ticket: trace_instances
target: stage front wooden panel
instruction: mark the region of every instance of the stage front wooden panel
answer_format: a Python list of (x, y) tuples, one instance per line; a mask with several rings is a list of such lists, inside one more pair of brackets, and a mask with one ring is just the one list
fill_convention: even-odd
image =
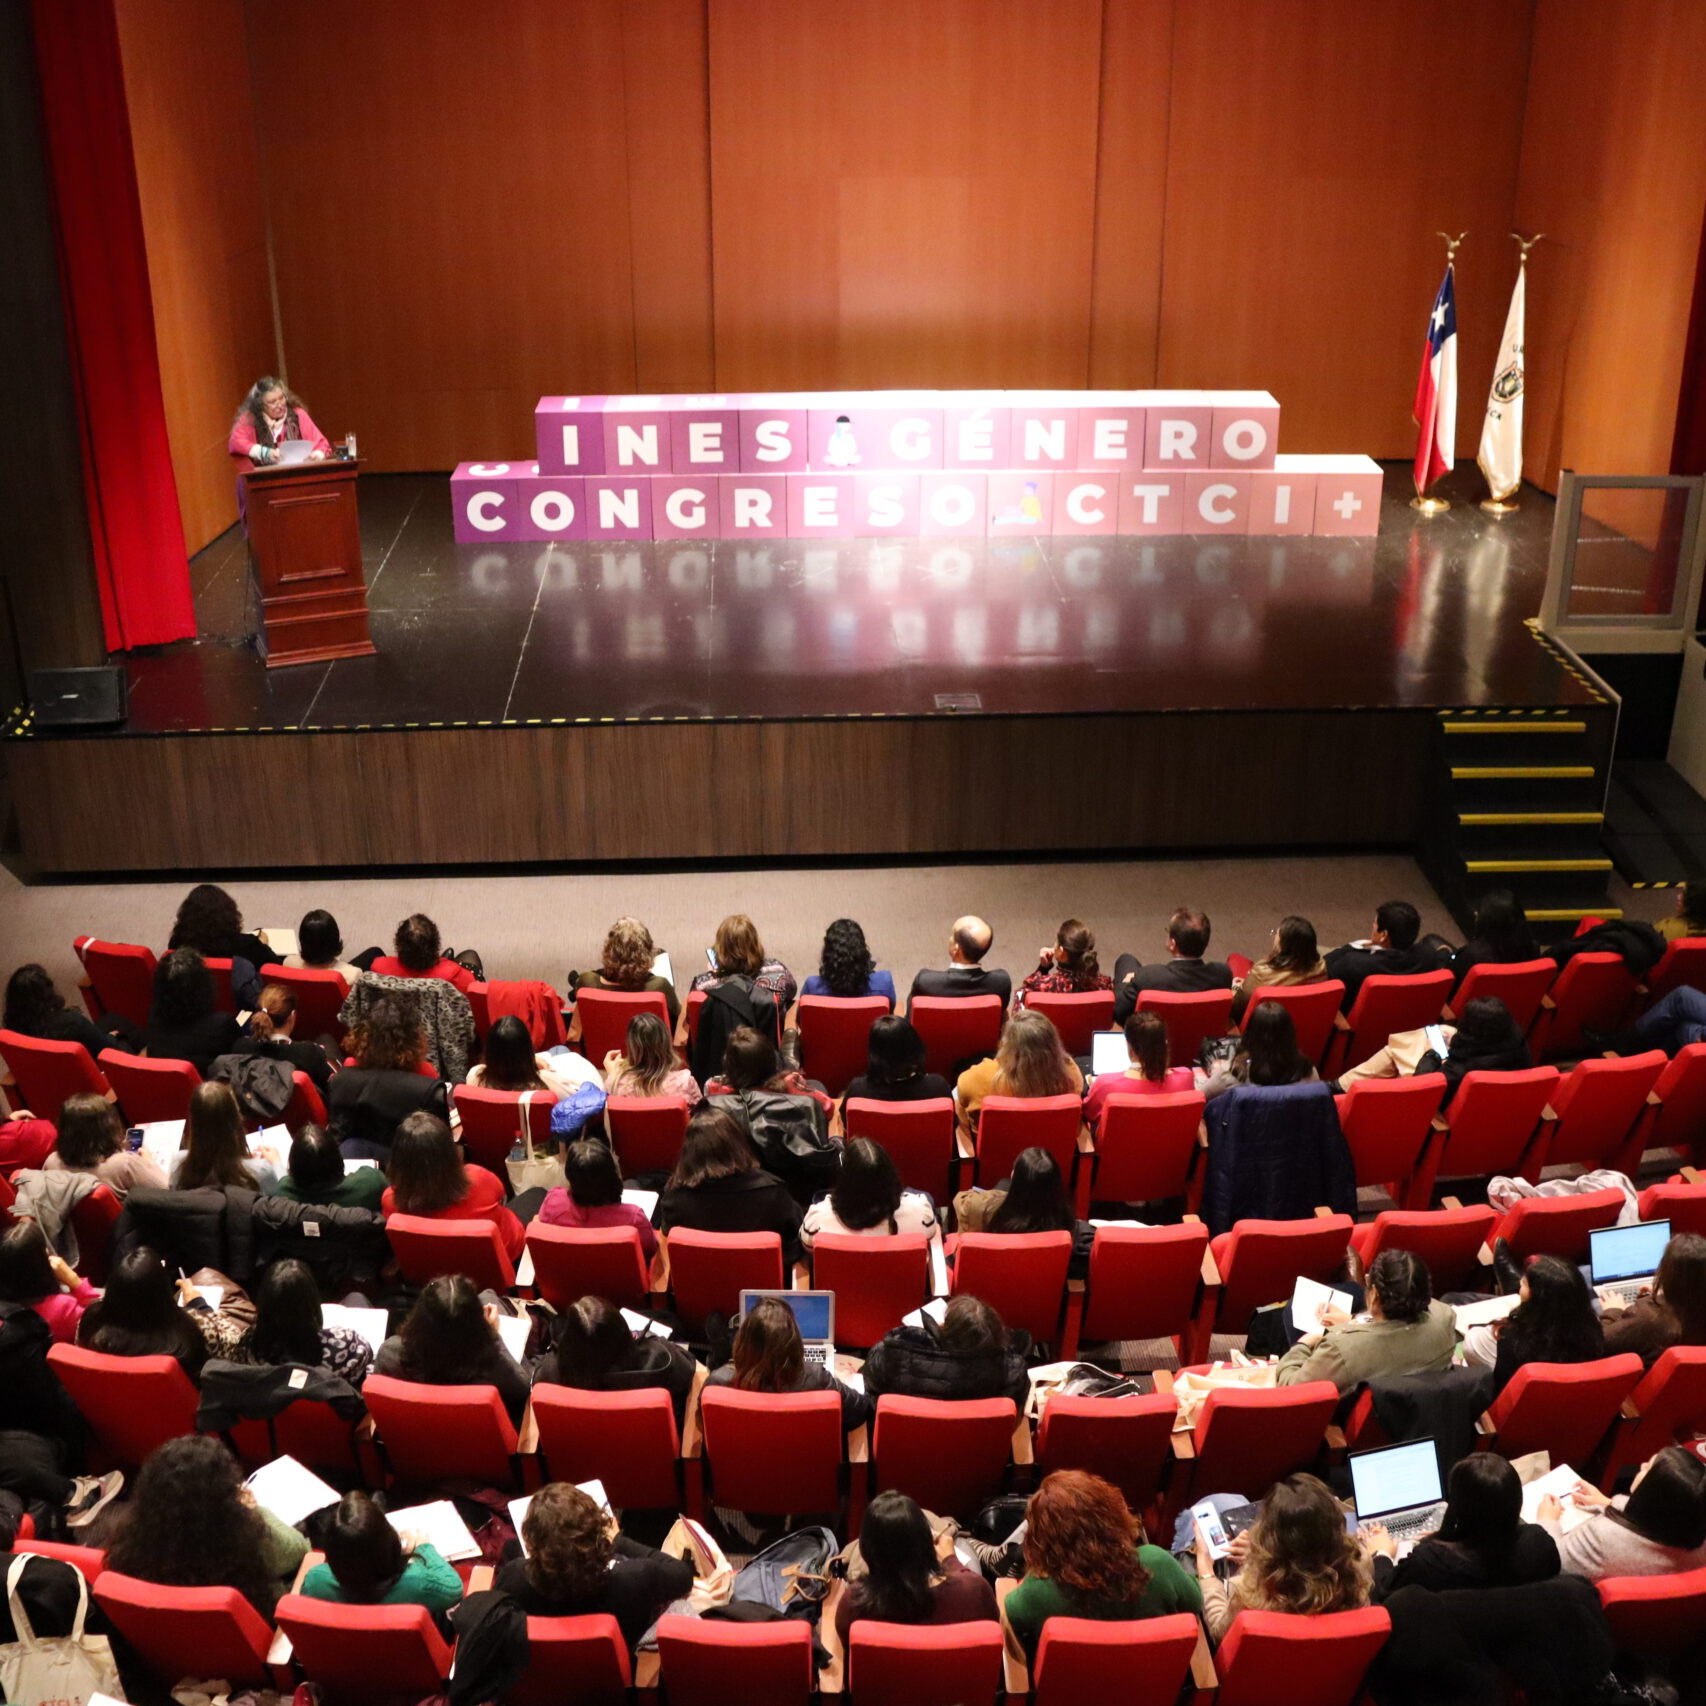
[[(450, 730), (40, 739), (12, 743), (6, 758), (20, 799), (24, 860), (42, 873), (646, 860), (854, 858), (1166, 848), (1227, 849), (1409, 845), (1417, 836), (1432, 712), (1383, 710), (663, 723)], [(264, 813), (237, 808), (258, 790), (293, 807)]]

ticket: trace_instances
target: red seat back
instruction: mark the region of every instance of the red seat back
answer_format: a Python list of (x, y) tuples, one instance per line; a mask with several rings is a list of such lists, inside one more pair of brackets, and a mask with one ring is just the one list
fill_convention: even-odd
[(267, 1681), (266, 1657), (273, 1636), (269, 1627), (237, 1589), (222, 1587), (186, 1587), (155, 1584), (107, 1570), (92, 1587), (93, 1596), (118, 1634), (124, 1638), (146, 1669), (169, 1688), (187, 1676), (216, 1675), (234, 1684), (258, 1684)]
[(1691, 1185), (1679, 1177), (1649, 1187), (1639, 1196), (1639, 1218), (1644, 1221), (1667, 1219), (1671, 1222), (1672, 1236), (1686, 1232), (1706, 1236), (1706, 1181)]
[(689, 1116), (686, 1100), (673, 1096), (652, 1098), (610, 1097), (605, 1108), (606, 1125), (624, 1177), (654, 1172), (672, 1172), (679, 1156)]
[(710, 1385), (702, 1393), (700, 1413), (706, 1463), (716, 1504), (735, 1510), (765, 1514), (818, 1514), (836, 1511), (841, 1503), (840, 1470), (844, 1455), (841, 1399), (835, 1391), (771, 1394)]
[(139, 1027), (146, 1027), (152, 1005), (157, 960), (153, 951), (142, 945), (111, 943), (88, 937), (74, 941), (74, 948), (89, 980), (101, 1013), (116, 1013)]
[(926, 1071), (951, 1077), (962, 1062), (995, 1054), (1003, 1021), (1003, 1005), (998, 995), (968, 997), (914, 997), (909, 1004), (908, 1017), (926, 1044)]
[(747, 1289), (780, 1288), (784, 1282), (781, 1240), (778, 1233), (712, 1233), (683, 1228), (671, 1232), (667, 1239), (671, 1290), (678, 1310), (687, 1322), (698, 1326), (715, 1310), (731, 1316), (738, 1310), (740, 1293)]
[(1142, 1512), (1156, 1497), (1165, 1468), (1171, 1459), (1171, 1435), (1177, 1407), (1172, 1395), (1159, 1393), (1121, 1397), (1079, 1397), (1055, 1393), (1047, 1399), (1035, 1442), (1039, 1476), (1060, 1469), (1083, 1470), (1097, 1475), (1120, 1488), (1131, 1511)]
[(331, 1039), (340, 1046), (346, 1029), (339, 1015), (349, 993), (349, 986), (342, 974), (333, 970), (291, 969), (275, 965), (266, 968), (260, 973), (262, 984), (276, 984), (288, 990), (295, 1000), (296, 1016), (294, 1036), (306, 1040)]
[(328, 1700), (357, 1703), (405, 1697), (412, 1702), (440, 1692), (450, 1669), (451, 1649), (437, 1630), (430, 1610), (419, 1604), (342, 1604), (291, 1594), (280, 1600), (276, 1615), (279, 1628), (292, 1642), (294, 1664), (308, 1680), (318, 1684)]
[(938, 1203), (946, 1202), (951, 1194), (955, 1154), (955, 1105), (949, 1097), (907, 1102), (885, 1102), (863, 1098), (850, 1099), (845, 1105), (846, 1138), (866, 1137), (882, 1146), (896, 1166), (904, 1186), (926, 1192)]
[(1343, 1263), (1353, 1224), (1348, 1214), (1302, 1220), (1243, 1220), (1215, 1244), (1222, 1283), (1219, 1296), (1218, 1322), (1224, 1327), (1236, 1323), (1239, 1332), (1255, 1308), (1290, 1297), (1299, 1275), (1327, 1281)]
[(1493, 1236), (1499, 1217), (1497, 1211), (1484, 1203), (1455, 1209), (1381, 1212), (1370, 1226), (1357, 1228), (1352, 1237), (1365, 1271), (1382, 1251), (1392, 1249), (1409, 1251), (1426, 1264), (1434, 1295), (1470, 1288), (1480, 1266), (1479, 1251)]
[(124, 1121), (130, 1125), (187, 1119), (192, 1092), (203, 1081), (197, 1068), (187, 1060), (151, 1059), (111, 1048), (101, 1052), (97, 1063), (117, 1097)]
[(1172, 1702), (1180, 1693), (1199, 1634), (1197, 1619), (1188, 1612), (1132, 1621), (1110, 1622), (1061, 1616), (1048, 1619), (1043, 1626), (1033, 1670), (1034, 1706), (1086, 1706), (1087, 1702), (1107, 1700)]
[(514, 1285), (514, 1269), (493, 1221), (481, 1219), (443, 1219), (394, 1213), (386, 1221), (386, 1233), (405, 1280), (418, 1287), (441, 1275), (466, 1275), (481, 1288), (507, 1292)]
[(470, 983), (464, 992), (468, 1000), (477, 1043), (482, 1046), (491, 1025), (490, 1008), (487, 981), (477, 980)]
[(1574, 955), (1559, 973), (1550, 991), (1551, 1007), (1543, 1009), (1535, 1024), (1532, 1040), (1537, 1058), (1576, 1058), (1589, 1050), (1583, 1028), (1605, 1031), (1618, 1030), (1635, 997), (1638, 984), (1617, 953), (1586, 952)]
[(1312, 1467), (1322, 1451), (1325, 1432), (1339, 1403), (1339, 1394), (1332, 1382), (1316, 1381), (1281, 1387), (1258, 1389), (1227, 1388), (1210, 1391), (1204, 1400), (1192, 1435), (1196, 1453), (1191, 1484), (1198, 1493), (1234, 1485), (1250, 1499), (1259, 1499), (1283, 1476)]
[(1471, 967), (1451, 1000), (1452, 1011), (1460, 1017), (1471, 1000), (1495, 996), (1504, 1003), (1518, 1029), (1526, 1033), (1539, 1013), (1542, 1001), (1558, 974), (1558, 964), (1548, 957), (1504, 964), (1482, 963)]
[(976, 1296), (996, 1310), (1009, 1327), (1025, 1329), (1040, 1344), (1058, 1344), (1073, 1237), (1068, 1231), (1028, 1234), (965, 1233), (958, 1240), (952, 1279), (952, 1293)]
[(926, 1301), (930, 1289), (929, 1237), (924, 1234), (873, 1236), (819, 1234), (811, 1254), (814, 1287), (835, 1292), (835, 1335), (837, 1344), (862, 1349), (875, 1345), (907, 1315)]
[(1637, 1171), (1645, 1132), (1642, 1123), (1648, 1099), (1668, 1061), (1662, 1050), (1655, 1049), (1634, 1056), (1612, 1059), (1584, 1059), (1563, 1079), (1552, 1100), (1558, 1118), (1546, 1147), (1545, 1165), (1581, 1163), (1591, 1167), (1610, 1167), (1632, 1175)]
[(325, 1126), (327, 1118), (327, 1111), (323, 1100), (313, 1081), (305, 1071), (297, 1070), (292, 1074), (293, 1082), (292, 1097), (284, 1112), (282, 1122), (294, 1137), (307, 1124)]
[(60, 1109), (69, 1096), (82, 1093), (106, 1094), (110, 1086), (82, 1043), (62, 1042), (29, 1037), (15, 1031), (0, 1029), (0, 1055), (17, 1086), (14, 1106), (25, 1106), (57, 1127)]
[(544, 1224), (536, 1220), (527, 1227), (526, 1244), (533, 1257), (535, 1285), (541, 1297), (561, 1312), (585, 1296), (603, 1297), (621, 1307), (644, 1308), (650, 1279), (640, 1236), (636, 1227), (574, 1228)]
[(1233, 990), (1228, 989), (1186, 993), (1144, 991), (1138, 995), (1136, 1011), (1153, 1011), (1161, 1016), (1167, 1031), (1170, 1060), (1176, 1064), (1189, 1064), (1196, 1061), (1204, 1038), (1227, 1035), (1232, 1031), (1231, 1014)]
[(1448, 1127), (1439, 1150), (1436, 1173), (1443, 1178), (1518, 1174), (1531, 1148), (1544, 1111), (1561, 1080), (1555, 1067), (1544, 1066), (1520, 1071), (1472, 1071), (1465, 1075), (1444, 1117)]
[(358, 1442), (363, 1418), (352, 1419), (339, 1415), (328, 1402), (298, 1397), (272, 1419), (271, 1448), (266, 1457), (253, 1460), (262, 1464), (279, 1455), (289, 1455), (311, 1468), (365, 1477), (367, 1466)]
[(1601, 1604), (1618, 1651), (1661, 1660), (1676, 1658), (1699, 1651), (1706, 1640), (1706, 1567), (1667, 1575), (1601, 1578), (1597, 1584)]
[(1706, 1158), (1706, 1041), (1685, 1045), (1670, 1061), (1652, 1090), (1659, 1103), (1649, 1141), (1651, 1147), (1678, 1149), (1693, 1154), (1696, 1163)]
[(803, 1620), (748, 1624), (710, 1621), (684, 1615), (665, 1615), (657, 1626), (661, 1680), (671, 1699), (692, 1702), (694, 1706), (806, 1706), (815, 1685), (811, 1627)]
[(995, 1622), (972, 1622), (936, 1626), (891, 1624), (862, 1619), (850, 1626), (848, 1648), (848, 1685), (858, 1706), (982, 1706), (993, 1700), (1002, 1680), (1003, 1642), (1001, 1627)]
[(105, 1572), (106, 1552), (100, 1548), (47, 1541), (20, 1535), (14, 1542), (13, 1548), (15, 1552), (35, 1554), (56, 1559), (70, 1564), (80, 1572), (88, 1583), (93, 1584)]
[(1090, 1258), (1082, 1335), (1089, 1341), (1172, 1339), (1177, 1343), (1188, 1333), (1208, 1240), (1207, 1229), (1198, 1222), (1177, 1225), (1096, 1227)]
[(807, 1077), (823, 1084), (831, 1096), (839, 1097), (853, 1079), (865, 1072), (869, 1055), (869, 1036), (872, 1023), (891, 1012), (890, 1002), (880, 995), (850, 998), (821, 996), (801, 996), (797, 1016), (801, 1055), (801, 1068)]
[(122, 1202), (106, 1185), (98, 1185), (72, 1208), (69, 1223), (77, 1241), (79, 1254), (77, 1266), (81, 1276), (96, 1286), (104, 1286), (109, 1268), (113, 1230), (122, 1212)]
[(204, 957), (204, 963), (213, 981), (216, 1007), (220, 1010), (234, 1014), (237, 1010), (232, 981), (233, 971), (233, 960), (229, 958)]
[(872, 1448), (876, 1469), (873, 1490), (898, 1490), (911, 1496), (928, 1510), (969, 1520), (990, 1499), (1003, 1489), (1018, 1412), (1012, 1399), (941, 1401), (883, 1394), (878, 1400)]
[(56, 1343), (48, 1348), (48, 1360), (106, 1454), (126, 1466), (140, 1466), (162, 1443), (195, 1432), (198, 1391), (175, 1358), (169, 1356), (121, 1357)]
[(993, 1094), (983, 1100), (979, 1111), (976, 1138), (976, 1165), (979, 1184), (989, 1188), (1009, 1176), (1014, 1160), (1026, 1147), (1041, 1147), (1054, 1156), (1070, 1186), (1076, 1159), (1078, 1135), (1082, 1125), (1082, 1100), (1077, 1094), (1029, 1098)]
[(1646, 978), (1650, 1000), (1656, 1001), (1679, 987), (1686, 985), (1706, 991), (1706, 936), (1670, 939), (1660, 960)]
[(1386, 1079), (1359, 1080), (1338, 1102), (1340, 1126), (1352, 1156), (1357, 1186), (1376, 1185), (1387, 1188), (1395, 1200), (1404, 1200), (1404, 1189), (1420, 1165), (1445, 1089), (1445, 1076), (1438, 1072)]
[(502, 1697), (504, 1706), (560, 1706), (571, 1700), (578, 1706), (627, 1706), (633, 1674), (627, 1646), (615, 1617), (606, 1613), (575, 1617), (527, 1619), (527, 1668), (520, 1680)]
[(1569, 1261), (1584, 1262), (1589, 1255), (1589, 1232), (1616, 1224), (1625, 1201), (1621, 1189), (1614, 1188), (1555, 1198), (1530, 1197), (1519, 1199), (1501, 1220), (1496, 1235), (1508, 1241), (1512, 1259), (1519, 1261), (1541, 1254), (1557, 1255)]
[(554, 1384), (537, 1384), (532, 1391), (532, 1407), (549, 1479), (581, 1484), (600, 1480), (613, 1507), (658, 1509), (676, 1506), (680, 1491), (676, 1464), (680, 1454), (680, 1438), (670, 1394), (659, 1388), (634, 1391), (587, 1391)]
[(1245, 1012), (1243, 1029), (1248, 1027), (1250, 1015), (1262, 1002), (1274, 1002), (1286, 1008), (1293, 1018), (1299, 1050), (1317, 1066), (1321, 1065), (1334, 1032), (1334, 1021), (1342, 1003), (1345, 987), (1341, 979), (1325, 979), (1307, 984), (1260, 986), (1253, 994)]
[(1640, 1463), (1669, 1445), (1706, 1435), (1706, 1346), (1676, 1346), (1664, 1350), (1631, 1393), (1629, 1403), (1640, 1419), (1619, 1444), (1619, 1460), (1624, 1463)]
[(653, 1013), (668, 1031), (670, 1027), (667, 999), (661, 991), (628, 991), (590, 987), (576, 991), (575, 1010), (581, 1026), (579, 1052), (602, 1070), (606, 1055), (612, 1051), (624, 1052), (628, 1027), (634, 1018), (644, 1012)]
[(1054, 1024), (1067, 1053), (1078, 1057), (1091, 1054), (1093, 1033), (1111, 1027), (1115, 1002), (1114, 992), (1109, 989), (1074, 993), (1028, 992), (1023, 997), (1023, 1004), (1028, 1008), (1044, 1015)]
[(532, 1143), (537, 1148), (551, 1148), (551, 1116), (557, 1098), (548, 1091), (521, 1092), (476, 1088), (461, 1084), (454, 1087), (451, 1095), (460, 1119), (460, 1137), (469, 1160), (504, 1178), (506, 1161), (521, 1135), (523, 1095), (527, 1096), (527, 1121)]
[(1100, 1201), (1138, 1203), (1184, 1196), (1197, 1149), (1205, 1102), (1199, 1091), (1181, 1091), (1156, 1094), (1112, 1094), (1104, 1105), (1096, 1141), (1093, 1197)]
[(1576, 1364), (1530, 1362), (1521, 1366), (1487, 1412), (1497, 1431), (1491, 1447), (1512, 1460), (1537, 1450), (1547, 1450), (1554, 1464), (1587, 1465), (1643, 1373), (1639, 1356), (1628, 1353)]
[(370, 1374), (362, 1390), (387, 1462), (395, 1478), (407, 1482), (476, 1478), (491, 1486), (510, 1486), (514, 1481), (518, 1437), (495, 1387), (487, 1385), (436, 1386)]
[(1394, 1032), (1418, 1029), (1438, 1021), (1452, 990), (1453, 976), (1447, 969), (1433, 972), (1408, 975), (1375, 974), (1364, 979), (1347, 1018), (1349, 1030), (1336, 1033), (1336, 1045), (1328, 1056), (1334, 1075), (1363, 1062), (1383, 1047)]
[(1215, 1654), (1220, 1680), (1217, 1706), (1349, 1706), (1361, 1699), (1364, 1677), (1391, 1632), (1389, 1615), (1381, 1606), (1319, 1615), (1299, 1615), (1253, 1611), (1239, 1613)]

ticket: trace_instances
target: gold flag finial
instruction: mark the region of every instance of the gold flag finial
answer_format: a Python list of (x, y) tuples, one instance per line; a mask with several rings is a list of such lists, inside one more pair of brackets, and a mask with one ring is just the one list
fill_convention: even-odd
[(1544, 238), (1545, 233), (1536, 233), (1533, 237), (1525, 239), (1520, 233), (1514, 231), (1509, 234), (1519, 245), (1521, 262), (1525, 262), (1530, 249)]
[(1468, 235), (1466, 231), (1460, 233), (1454, 239), (1448, 232), (1440, 231), (1435, 233), (1443, 238), (1447, 245), (1447, 264), (1452, 266), (1458, 248)]

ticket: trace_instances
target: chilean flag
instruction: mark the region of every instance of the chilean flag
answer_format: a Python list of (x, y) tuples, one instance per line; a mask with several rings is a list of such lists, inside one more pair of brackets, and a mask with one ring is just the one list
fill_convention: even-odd
[(1449, 262), (1431, 311), (1412, 414), (1420, 430), (1414, 460), (1414, 475), (1417, 493), (1421, 496), (1439, 476), (1453, 469), (1457, 410), (1457, 323), (1455, 307), (1454, 268)]

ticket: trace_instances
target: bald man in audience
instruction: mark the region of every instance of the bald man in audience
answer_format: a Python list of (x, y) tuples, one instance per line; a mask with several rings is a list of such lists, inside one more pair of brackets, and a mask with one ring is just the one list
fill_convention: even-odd
[(914, 977), (908, 1000), (918, 997), (962, 997), (997, 995), (1005, 1010), (1011, 999), (1012, 981), (1007, 971), (983, 967), (982, 962), (993, 943), (993, 932), (986, 920), (968, 914), (956, 920), (951, 931), (947, 966), (943, 969), (923, 968)]

